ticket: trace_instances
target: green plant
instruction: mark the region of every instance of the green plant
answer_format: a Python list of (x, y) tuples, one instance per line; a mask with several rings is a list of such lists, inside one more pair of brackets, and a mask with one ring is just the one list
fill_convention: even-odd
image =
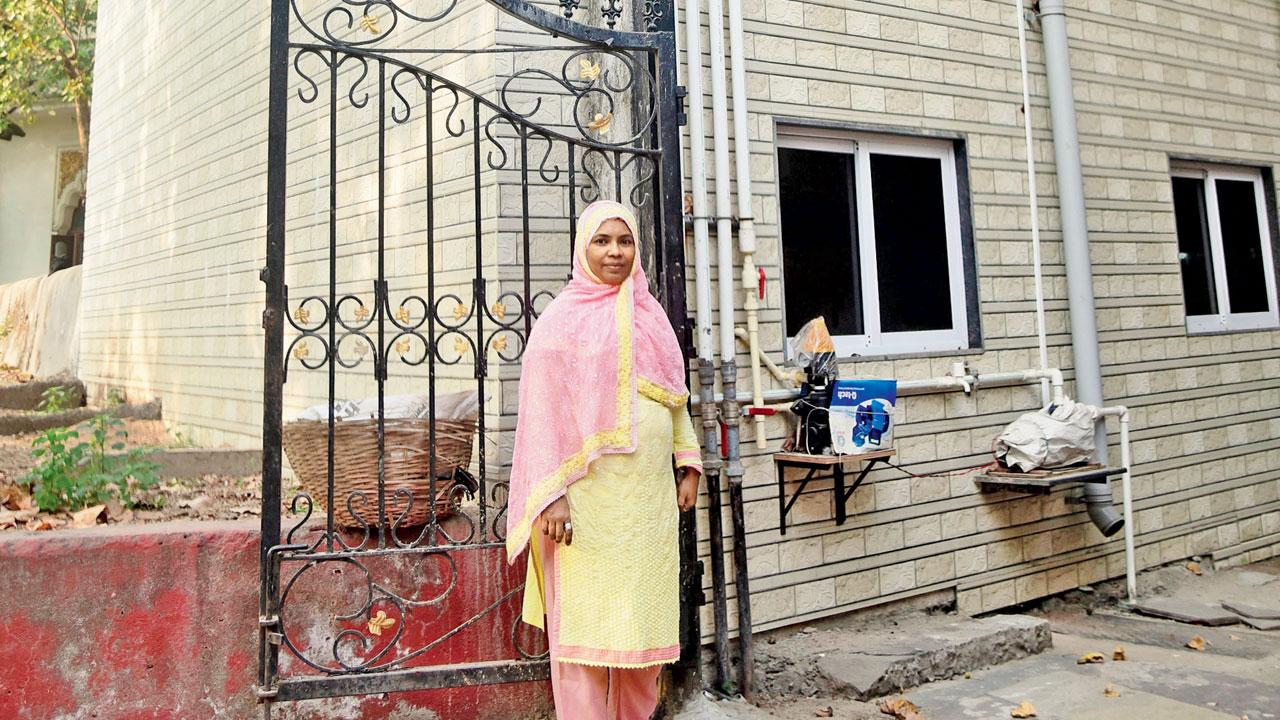
[(106, 406), (112, 408), (124, 405), (126, 401), (126, 397), (123, 389), (118, 387), (113, 387), (108, 389), (106, 396)]
[(188, 434), (183, 431), (175, 428), (172, 432), (173, 440), (170, 447), (177, 448), (192, 448), (196, 446), (195, 442)]
[(72, 389), (65, 386), (53, 386), (46, 389), (41, 395), (42, 400), (39, 406), (39, 411), (46, 414), (50, 414), (64, 411), (70, 408), (72, 397)]
[[(76, 428), (58, 428), (45, 431), (32, 442), (32, 456), (42, 462), (19, 482), (30, 486), (36, 505), (45, 511), (76, 510), (117, 498), (126, 508), (140, 505), (141, 495), (159, 484), (158, 465), (148, 459), (149, 449), (133, 448), (125, 452), (127, 436), (123, 421), (108, 413), (102, 413)], [(89, 433), (89, 439), (83, 442), (79, 436), (82, 430)]]
[(55, 99), (71, 104), (75, 109), (81, 152), (87, 160), (92, 90), (92, 74), (96, 34), (97, 0), (6, 0), (0, 3), (0, 131), (6, 131), (17, 119), (28, 123), (40, 108)]

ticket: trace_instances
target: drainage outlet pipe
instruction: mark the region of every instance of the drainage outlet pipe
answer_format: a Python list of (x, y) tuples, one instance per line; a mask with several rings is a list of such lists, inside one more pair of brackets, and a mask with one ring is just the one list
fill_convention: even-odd
[[(1059, 193), (1064, 255), (1067, 278), (1077, 400), (1099, 407), (1103, 406), (1099, 353), (1082, 172), (1071, 75), (1066, 21), (1065, 0), (1040, 0), (1040, 14)], [(1104, 536), (1111, 537), (1124, 526), (1124, 518), (1116, 511), (1109, 483), (1087, 483), (1084, 487), (1084, 499), (1089, 517)], [(1105, 427), (1099, 426), (1095, 435), (1098, 461), (1105, 465), (1108, 459)]]

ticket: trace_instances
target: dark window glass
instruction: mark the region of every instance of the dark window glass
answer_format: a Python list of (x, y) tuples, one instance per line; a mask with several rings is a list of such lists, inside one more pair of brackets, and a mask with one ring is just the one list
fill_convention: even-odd
[(952, 328), (949, 269), (942, 185), (942, 164), (939, 159), (872, 154), (870, 159), (881, 327), (882, 332), (944, 330)]
[(814, 316), (823, 315), (831, 335), (858, 335), (863, 333), (862, 310), (855, 216), (854, 183), (854, 156), (849, 154), (781, 148), (779, 154), (780, 207), (783, 243), (783, 270), (785, 279), (786, 331), (789, 336)]
[(1262, 248), (1254, 183), (1236, 180), (1215, 180), (1222, 235), (1222, 242), (1230, 313), (1265, 312), (1269, 310), (1265, 273), (1262, 257)]
[(1183, 291), (1187, 315), (1192, 316), (1216, 314), (1218, 312), (1211, 256), (1210, 241), (1204, 192), (1204, 180), (1197, 178), (1173, 177), (1173, 195)]

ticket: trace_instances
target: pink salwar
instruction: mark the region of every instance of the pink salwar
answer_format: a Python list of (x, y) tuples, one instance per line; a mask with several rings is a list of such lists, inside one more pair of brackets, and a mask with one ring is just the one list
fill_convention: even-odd
[[(558, 661), (559, 647), (551, 648), (551, 676), (554, 701), (558, 720), (649, 720), (657, 706), (658, 696), (657, 679), (662, 665), (633, 668), (595, 666)], [(547, 536), (537, 535), (531, 540), (537, 543), (545, 577), (553, 579), (558, 570), (556, 566), (557, 544)], [(559, 601), (554, 582), (545, 582), (544, 595), (549, 620), (554, 623), (559, 616)], [(553, 629), (551, 636), (558, 634)]]
[(659, 665), (637, 668), (596, 667), (572, 663), (562, 663), (553, 659), (551, 663), (553, 696), (558, 720), (649, 720), (656, 708), (658, 697), (657, 678), (661, 669)]

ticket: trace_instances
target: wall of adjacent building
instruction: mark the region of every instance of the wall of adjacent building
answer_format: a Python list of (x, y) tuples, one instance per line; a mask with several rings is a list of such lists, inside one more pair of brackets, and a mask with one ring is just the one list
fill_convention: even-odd
[(32, 121), (19, 123), (26, 135), (0, 142), (0, 284), (47, 274), (49, 270), (51, 236), (53, 223), (58, 150), (64, 148), (79, 148), (79, 142), (75, 117), (72, 111), (65, 110), (54, 113), (38, 111)]
[[(1083, 0), (1067, 4), (1106, 402), (1132, 409), (1137, 559), (1141, 568), (1206, 553), (1228, 563), (1270, 557), (1280, 547), (1280, 332), (1273, 330), (1194, 337), (1186, 333), (1169, 175), (1170, 155), (1191, 155), (1275, 169), (1280, 158), (1280, 84), (1275, 81), (1280, 51), (1280, 8), (1269, 2)], [(968, 155), (983, 347), (960, 353), (856, 359), (841, 364), (842, 375), (910, 380), (943, 375), (960, 359), (978, 373), (1037, 367), (1037, 358), (1021, 91), (1014, 3), (983, 0), (840, 2), (745, 0), (748, 116), (759, 263), (772, 280), (761, 312), (763, 352), (782, 361), (778, 188), (775, 177), (775, 125), (794, 119), (958, 136)], [(768, 421), (769, 451), (756, 451), (750, 426), (744, 430), (749, 571), (756, 629), (771, 628), (933, 592), (954, 593), (962, 612), (990, 611), (1124, 573), (1120, 535), (1105, 540), (1071, 499), (1079, 490), (1057, 490), (1045, 497), (982, 493), (968, 475), (941, 476), (989, 461), (992, 438), (1012, 419), (1039, 406), (1038, 387), (905, 397), (898, 408), (897, 462), (919, 478), (894, 469), (876, 469), (850, 501), (849, 522), (836, 527), (829, 483), (814, 482), (793, 509), (785, 537), (778, 530), (778, 495), (771, 458), (787, 429), (782, 414)], [(1065, 369), (1071, 392), (1072, 358), (1046, 87), (1038, 27), (1031, 26), (1032, 116), (1043, 234), (1049, 364)], [(739, 391), (748, 387), (746, 351), (739, 345)], [(1110, 425), (1111, 458), (1118, 464), (1116, 425)], [(704, 608), (703, 631), (711, 632), (710, 608)]]
[[(92, 395), (121, 387), (131, 399), (161, 399), (165, 417), (202, 443), (252, 446), (260, 438), (263, 388), (261, 321), (265, 297), (259, 274), (265, 263), (269, 5), (244, 1), (229, 5), (104, 2), (100, 11), (86, 241), (81, 375)], [(286, 282), (290, 287), (289, 312), (299, 327), (315, 327), (324, 317), (323, 305), (308, 296), (329, 300), (329, 74), (327, 53), (290, 55)], [(371, 307), (376, 270), (378, 66), (347, 58), (337, 73), (336, 290)], [(415, 106), (407, 121), (388, 122), (384, 257), (392, 313), (404, 302), (411, 324), (422, 320), (422, 307), (411, 300), (427, 267), (423, 93), (416, 81), (387, 64), (386, 114), (401, 116), (407, 102)], [(459, 290), (466, 305), (475, 264), (472, 224), (475, 191), (470, 169), (470, 105), (464, 101), (454, 118), (447, 91), (436, 91), (436, 257), (441, 293)], [(302, 368), (322, 357), (326, 331), (293, 347), (301, 332), (290, 325), (284, 343), (292, 350), (285, 392), (285, 420), (327, 395), (328, 371)], [(492, 44), (497, 11), (481, 2), (462, 3), (446, 21), (401, 39), (442, 48)], [(340, 342), (344, 360), (360, 364), (336, 372), (336, 397), (353, 399), (376, 393), (370, 353), (360, 354), (363, 341), (353, 336)], [(495, 83), (492, 57), (440, 53), (424, 66), (487, 93)], [(400, 363), (400, 351), (393, 353), (387, 394), (425, 392), (427, 368)], [(474, 378), (468, 361), (439, 371), (445, 380)], [(496, 204), (491, 177), (483, 177), (479, 190), (487, 216)], [(466, 119), (466, 136), (452, 138), (443, 127)], [(422, 342), (413, 339), (402, 355), (411, 360), (422, 354)], [(342, 303), (342, 317), (355, 326), (355, 300)], [(293, 39), (316, 42), (295, 18)], [(391, 25), (386, 9), (378, 6), (382, 31)], [(183, 19), (157, 27), (158, 16)], [(311, 26), (323, 33), (318, 14)]]

